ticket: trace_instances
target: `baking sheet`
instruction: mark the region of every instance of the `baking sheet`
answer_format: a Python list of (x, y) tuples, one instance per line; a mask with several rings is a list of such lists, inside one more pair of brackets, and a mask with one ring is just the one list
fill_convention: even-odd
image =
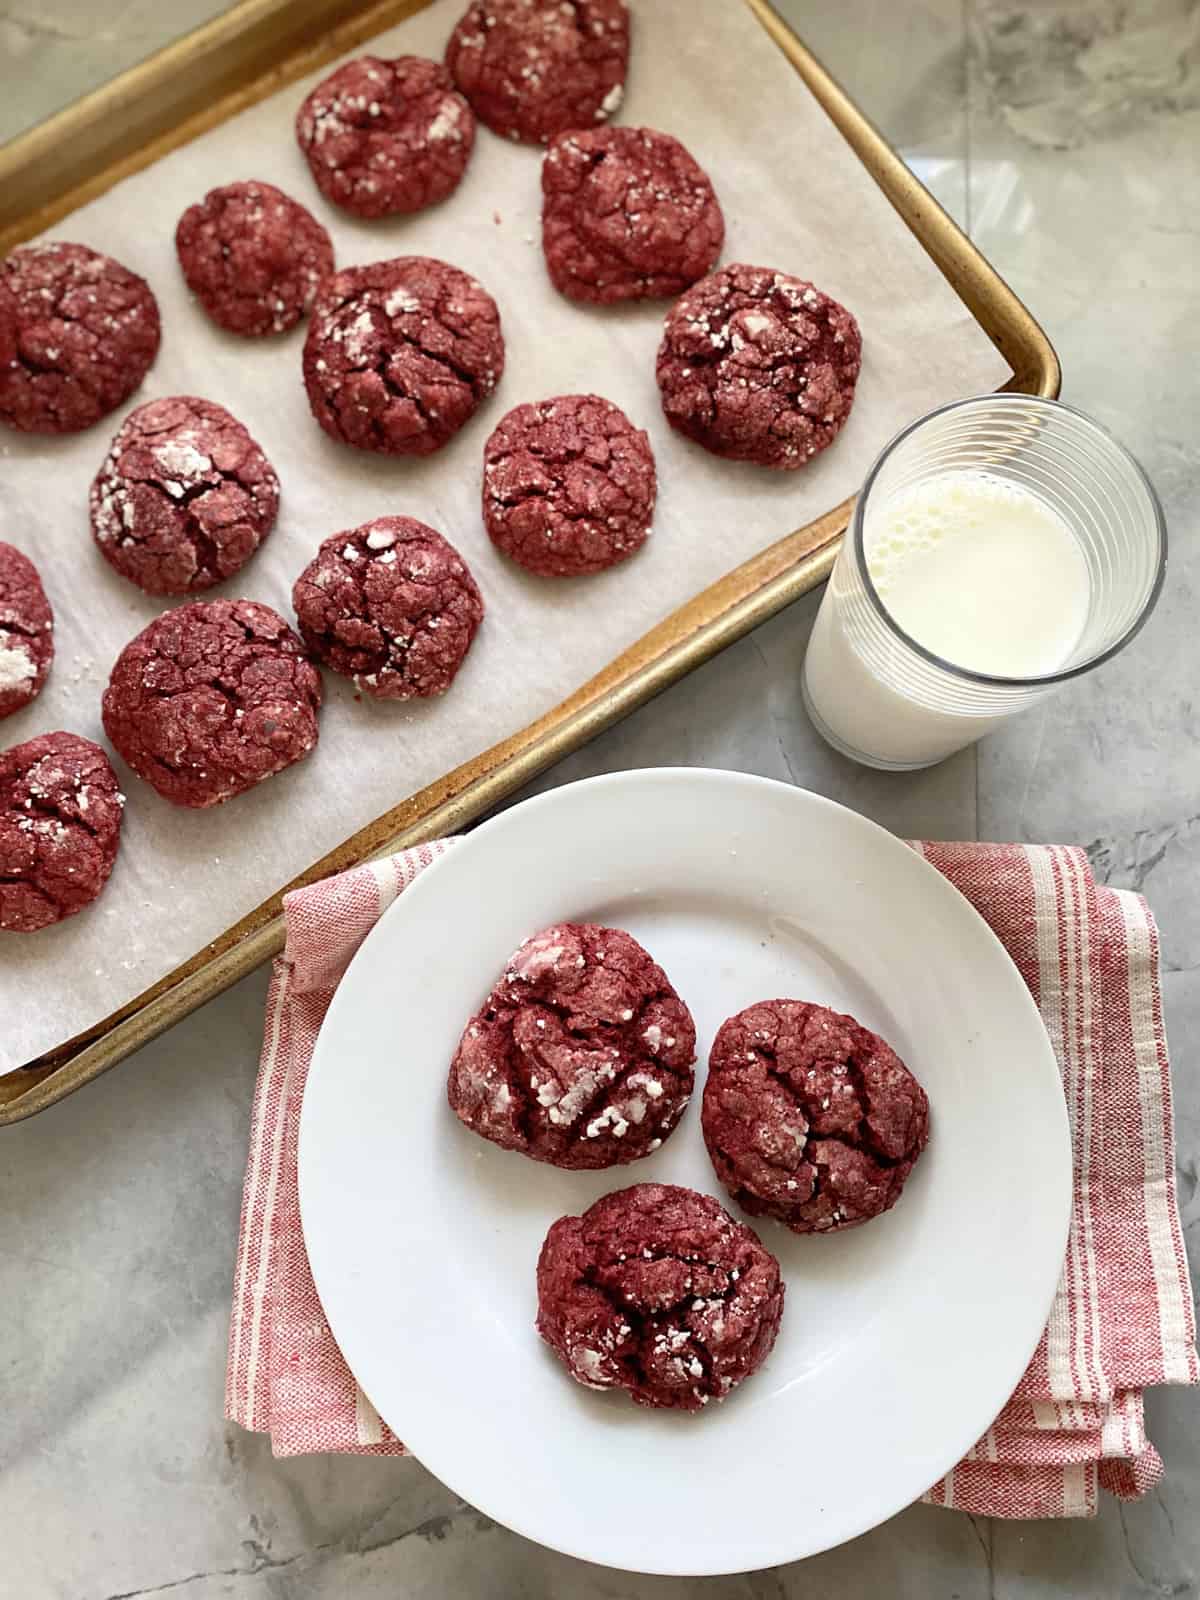
[[(87, 913), (33, 936), (0, 935), (0, 1071), (29, 1060), (132, 999), (354, 831), (436, 777), (546, 712), (681, 603), (754, 553), (852, 494), (885, 439), (915, 415), (949, 399), (997, 387), (1008, 368), (748, 10), (728, 0), (634, 0), (634, 53), (622, 121), (659, 127), (680, 137), (709, 170), (727, 214), (725, 261), (741, 259), (807, 276), (852, 308), (864, 331), (864, 361), (855, 408), (837, 444), (795, 476), (720, 462), (674, 435), (661, 418), (653, 369), (664, 304), (587, 311), (558, 298), (546, 280), (540, 252), (540, 152), (497, 139), (481, 127), (467, 176), (450, 201), (417, 217), (366, 224), (339, 215), (317, 193), (291, 134), (295, 109), (321, 70), (133, 176), (53, 231), (110, 253), (149, 279), (163, 309), (164, 347), (133, 404), (172, 393), (201, 394), (227, 405), (255, 434), (281, 475), (279, 524), (249, 568), (212, 594), (264, 599), (290, 618), (290, 585), (324, 536), (384, 513), (410, 513), (445, 532), (470, 563), (488, 601), (488, 617), (449, 696), (433, 703), (395, 706), (356, 702), (351, 684), (328, 674), (320, 745), (312, 758), (226, 806), (201, 814), (173, 809), (117, 762), (129, 797), (121, 854), (109, 889)], [(501, 306), (508, 366), (496, 396), (447, 448), (423, 462), (375, 458), (334, 444), (312, 422), (300, 379), (302, 333), (250, 343), (219, 333), (190, 299), (175, 262), (172, 233), (181, 210), (215, 184), (254, 176), (300, 197), (330, 228), (340, 266), (410, 253), (438, 255), (476, 274)], [(502, 561), (485, 536), (478, 509), (481, 446), (505, 409), (521, 401), (586, 389), (606, 394), (652, 434), (661, 487), (652, 539), (633, 561), (599, 577), (539, 582)], [(102, 741), (99, 699), (116, 653), (163, 606), (118, 578), (94, 549), (87, 526), (87, 489), (121, 416), (65, 441), (5, 434), (0, 442), (0, 533), (38, 561), (57, 614), (58, 659), (45, 692), (0, 731), (5, 746), (61, 726)], [(439, 54), (464, 0), (441, 0), (373, 41), (377, 54)]]

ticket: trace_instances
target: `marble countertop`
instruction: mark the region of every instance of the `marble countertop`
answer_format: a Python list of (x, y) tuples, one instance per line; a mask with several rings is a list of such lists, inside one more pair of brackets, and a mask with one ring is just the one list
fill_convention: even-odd
[[(799, 1600), (810, 1595), (947, 1597), (1182, 1596), (1200, 1593), (1200, 1396), (1194, 1390), (1151, 1393), (1146, 1413), (1168, 1475), (1155, 1495), (1129, 1508), (1108, 1501), (1093, 1523), (998, 1523), (917, 1506), (849, 1545), (805, 1563), (737, 1578), (682, 1582), (610, 1572), (549, 1553), (488, 1522), (413, 1462), (314, 1457), (274, 1462), (266, 1441), (220, 1421), (233, 1249), (266, 981), (256, 974), (84, 1093), (0, 1136), (0, 1358), (8, 1401), (0, 1416), (1, 1596), (22, 1600), (121, 1600), (176, 1593), (187, 1600), (346, 1600), (573, 1596), (581, 1600)], [(1063, 359), (1066, 398), (1097, 416), (1138, 454), (1161, 492), (1173, 541), (1167, 588), (1152, 623), (1126, 654), (943, 767), (904, 777), (859, 770), (826, 750), (804, 719), (798, 671), (816, 597), (802, 601), (551, 773), (541, 787), (612, 769), (667, 763), (722, 765), (791, 780), (842, 801), (906, 836), (1084, 841), (1102, 878), (1146, 892), (1163, 927), (1165, 1005), (1174, 1052), (1181, 1202), (1192, 1245), (1199, 1241), (1200, 1073), (1192, 1049), (1200, 1028), (1200, 725), (1193, 676), (1200, 555), (1193, 549), (1200, 480), (1195, 401), (1200, 339), (1195, 297), (1200, 195), (1200, 7), (1195, 0), (853, 0), (818, 6), (776, 1), (1045, 324)], [(216, 11), (219, 0), (0, 0), (1, 139)]]

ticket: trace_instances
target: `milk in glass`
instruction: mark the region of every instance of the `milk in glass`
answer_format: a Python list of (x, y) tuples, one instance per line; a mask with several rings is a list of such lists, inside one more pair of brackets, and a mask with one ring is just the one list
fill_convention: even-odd
[[(1020, 483), (979, 469), (950, 470), (911, 484), (870, 505), (862, 539), (867, 569), (886, 614), (905, 635), (952, 667), (1006, 679), (1037, 679), (1060, 670), (1071, 659), (1087, 620), (1090, 594), (1089, 573), (1079, 542), (1068, 523), (1048, 502)], [(839, 743), (890, 764), (914, 764), (936, 760), (994, 727), (1006, 715), (969, 715), (922, 703), (901, 668), (889, 673), (887, 655), (859, 648), (853, 627), (840, 615), (835, 594), (827, 594), (813, 631), (805, 667), (807, 696), (812, 710)]]

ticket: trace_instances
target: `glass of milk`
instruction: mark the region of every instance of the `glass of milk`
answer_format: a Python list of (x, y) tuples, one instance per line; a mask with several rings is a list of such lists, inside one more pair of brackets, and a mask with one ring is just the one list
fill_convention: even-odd
[(815, 623), (804, 664), (803, 693), (812, 721), (828, 742), (847, 756), (874, 767), (903, 770), (929, 766), (991, 731), (999, 722), (1112, 656), (1134, 636), (1153, 608), (1166, 570), (1166, 531), (1160, 504), (1140, 465), (1101, 425), (1062, 403), (1014, 394), (996, 394), (947, 405), (912, 424), (887, 446), (867, 477)]

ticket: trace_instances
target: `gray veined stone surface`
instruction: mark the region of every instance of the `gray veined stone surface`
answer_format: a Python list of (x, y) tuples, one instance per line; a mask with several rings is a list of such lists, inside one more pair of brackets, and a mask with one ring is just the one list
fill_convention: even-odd
[[(789, 1600), (828, 1595), (998, 1600), (1196, 1595), (1200, 1576), (1200, 1396), (1175, 1390), (1151, 1394), (1146, 1409), (1169, 1474), (1153, 1498), (1124, 1510), (1108, 1503), (1095, 1523), (993, 1524), (918, 1506), (850, 1545), (807, 1563), (744, 1577), (691, 1582), (610, 1573), (548, 1553), (488, 1523), (412, 1462), (317, 1458), (274, 1462), (265, 1443), (220, 1422), (228, 1296), (265, 979), (257, 974), (84, 1094), (1, 1137), (0, 1354), (7, 1402), (0, 1413), (1, 1600), (102, 1600), (154, 1594), (197, 1600), (505, 1600), (572, 1595), (580, 1600)], [(1200, 316), (1200, 7), (1195, 0), (779, 0), (779, 5), (1045, 323), (1064, 360), (1066, 398), (1095, 414), (1138, 452), (1162, 495), (1172, 534), (1171, 572), (1157, 616), (1128, 654), (989, 740), (932, 772), (896, 778), (857, 770), (828, 752), (805, 724), (797, 671), (816, 602), (807, 599), (554, 771), (539, 787), (620, 767), (676, 762), (745, 768), (813, 787), (908, 835), (1081, 841), (1103, 879), (1144, 890), (1163, 926), (1165, 996), (1175, 1064), (1181, 1202), (1193, 1252), (1200, 1246), (1200, 1077), (1194, 1044), (1200, 1036), (1200, 752), (1197, 663)], [(0, 137), (6, 137), (221, 8), (212, 0), (0, 0)]]

